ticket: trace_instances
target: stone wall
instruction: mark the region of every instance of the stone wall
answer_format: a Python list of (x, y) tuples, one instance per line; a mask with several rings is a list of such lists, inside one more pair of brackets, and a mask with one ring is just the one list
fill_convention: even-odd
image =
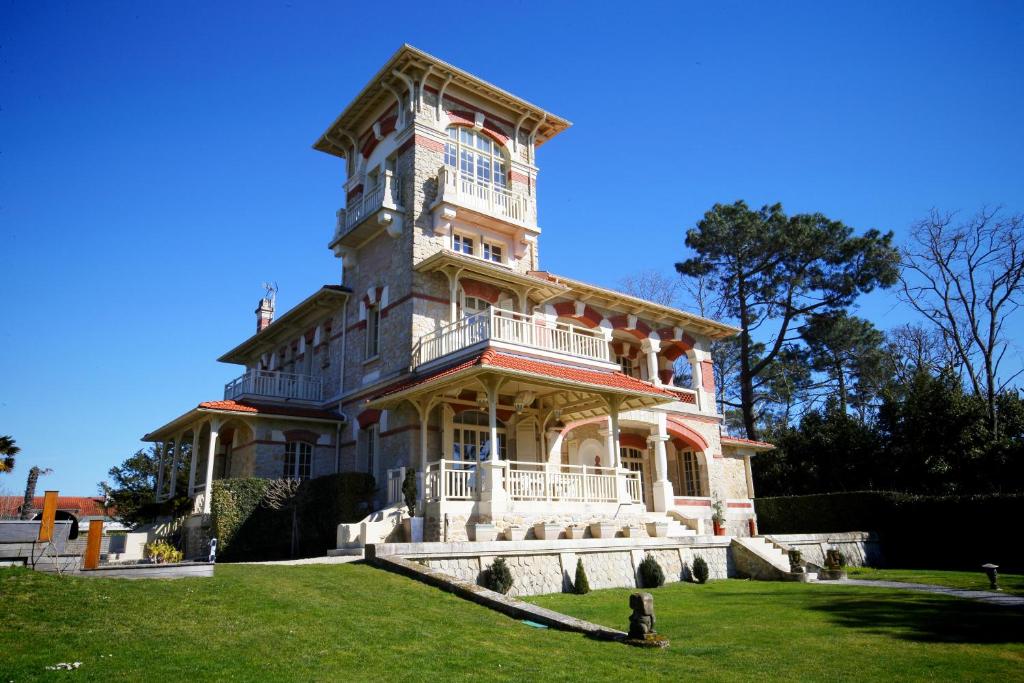
[(793, 548), (801, 551), (803, 560), (820, 567), (824, 567), (826, 551), (831, 548), (839, 549), (844, 555), (847, 566), (882, 566), (883, 560), (880, 544), (876, 535), (868, 532), (847, 532), (830, 534), (779, 534), (765, 536), (771, 541), (787, 548)]
[(690, 568), (696, 555), (703, 557), (708, 564), (710, 579), (723, 579), (736, 575), (729, 541), (710, 536), (682, 539), (665, 538), (653, 539), (597, 539), (542, 541), (500, 541), (489, 543), (466, 543), (380, 544), (368, 547), (368, 557), (396, 555), (410, 559), (464, 581), (482, 584), (483, 574), (499, 556), (504, 558), (514, 579), (509, 595), (520, 596), (571, 591), (575, 576), (577, 559), (582, 559), (591, 589), (638, 587), (637, 571), (640, 563), (648, 553), (655, 557), (665, 573), (666, 582), (691, 581)]

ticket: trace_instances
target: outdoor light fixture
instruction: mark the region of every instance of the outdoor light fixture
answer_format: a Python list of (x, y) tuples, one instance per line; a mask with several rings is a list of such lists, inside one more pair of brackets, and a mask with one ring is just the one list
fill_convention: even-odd
[(514, 408), (516, 413), (519, 414), (534, 401), (535, 396), (533, 392), (527, 390), (516, 395), (514, 399)]
[(1001, 590), (998, 584), (998, 565), (987, 563), (981, 566), (990, 581), (990, 590), (999, 591)]
[(478, 391), (476, 398), (478, 406), (482, 412), (489, 408), (489, 401), (485, 391)]

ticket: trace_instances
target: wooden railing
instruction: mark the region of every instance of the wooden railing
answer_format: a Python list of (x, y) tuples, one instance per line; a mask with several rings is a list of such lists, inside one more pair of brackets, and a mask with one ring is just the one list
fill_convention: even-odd
[(629, 472), (626, 476), (626, 487), (627, 491), (633, 503), (643, 503), (643, 497), (642, 482), (639, 472)]
[(491, 307), (486, 311), (443, 325), (436, 330), (421, 337), (413, 349), (413, 367), (485, 341), (493, 340), (566, 355), (574, 357), (607, 362), (611, 360), (609, 345), (603, 334), (568, 324), (548, 321), (541, 317), (518, 313), (508, 310)]
[(521, 224), (531, 224), (535, 223), (530, 210), (530, 200), (528, 196), (515, 192), (496, 184), (481, 181), (472, 175), (468, 175), (448, 166), (441, 166), (438, 173), (438, 202), (449, 201), (486, 214), (508, 219)]
[(428, 464), (425, 479), (425, 491), (427, 500), (477, 500), (479, 480), (477, 463), (449, 460), (441, 460), (436, 462)]
[(571, 465), (559, 465), (553, 466), (541, 463), (511, 462), (507, 477), (507, 489), (511, 500), (534, 501), (598, 502), (618, 502), (617, 475), (614, 468), (594, 467)]
[(395, 469), (387, 469), (386, 476), (387, 505), (389, 506), (403, 501), (404, 495), (402, 490), (406, 474), (406, 467), (402, 467)]
[(225, 385), (224, 400), (231, 400), (247, 395), (318, 402), (322, 401), (323, 383), (321, 378), (298, 374), (259, 370), (251, 370)]

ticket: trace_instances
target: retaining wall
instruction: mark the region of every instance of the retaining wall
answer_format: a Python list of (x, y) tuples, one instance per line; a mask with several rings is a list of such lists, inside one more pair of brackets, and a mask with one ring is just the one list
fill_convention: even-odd
[(802, 559), (820, 567), (824, 567), (826, 550), (830, 548), (836, 548), (844, 554), (847, 566), (882, 566), (883, 560), (880, 543), (876, 534), (869, 532), (844, 532), (828, 534), (819, 533), (795, 534), (771, 534), (764, 537), (782, 546), (802, 551)]

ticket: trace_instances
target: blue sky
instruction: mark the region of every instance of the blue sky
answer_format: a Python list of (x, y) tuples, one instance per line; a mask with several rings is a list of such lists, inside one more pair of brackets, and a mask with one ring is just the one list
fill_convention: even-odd
[[(340, 275), (340, 266), (325, 247), (342, 200), (342, 161), (310, 150), (311, 143), (402, 42), (411, 43), (575, 122), (574, 127), (540, 149), (541, 260), (544, 268), (608, 286), (645, 267), (669, 272), (683, 254), (684, 233), (715, 201), (782, 202), (788, 212), (819, 211), (858, 228), (894, 229), (901, 241), (909, 225), (933, 207), (971, 211), (986, 203), (1024, 211), (1024, 49), (1024, 4), (1018, 3), (512, 3), (291, 3), (4, 3), (0, 9), (0, 253), (4, 268), (0, 349), (0, 434), (12, 433), (24, 450), (14, 475), (0, 475), (0, 489), (19, 492), (31, 464), (54, 468), (40, 486), (91, 495), (108, 468), (140, 448), (139, 436), (201, 401), (220, 397), (224, 382), (239, 373), (214, 359), (251, 333), (261, 281), (277, 280), (281, 311)], [(888, 292), (864, 300), (860, 313), (887, 329), (911, 318)]]

